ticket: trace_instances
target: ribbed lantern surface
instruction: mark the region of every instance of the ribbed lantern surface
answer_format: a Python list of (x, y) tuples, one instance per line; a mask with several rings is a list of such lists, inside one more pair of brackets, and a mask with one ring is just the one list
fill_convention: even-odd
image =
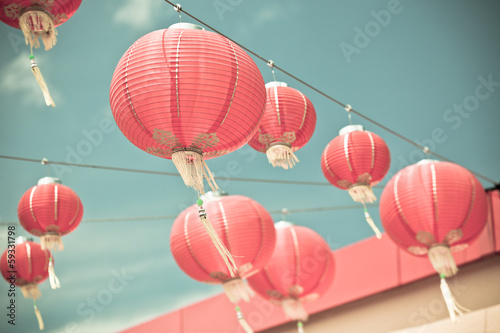
[(281, 305), (289, 319), (296, 320), (307, 320), (308, 315), (303, 307), (303, 303), (317, 299), (329, 289), (333, 281), (335, 270), (333, 254), (328, 245), (321, 236), (311, 229), (301, 226), (296, 226), (286, 222), (278, 222), (276, 226), (276, 245), (272, 256), (264, 269), (248, 279), (249, 284), (253, 290), (263, 297)]
[(448, 245), (453, 250), (461, 250), (477, 237), (485, 226), (487, 214), (487, 205), (485, 192), (481, 184), (472, 173), (457, 164), (428, 160), (423, 161), (405, 168), (398, 172), (386, 185), (381, 198), (380, 207), (380, 213), (383, 225), (387, 233), (395, 243), (410, 253), (417, 255), (426, 255), (430, 247), (440, 244)]
[[(365, 131), (360, 125), (350, 125), (340, 131), (340, 135), (333, 139), (325, 148), (321, 160), (321, 165), (323, 173), (327, 180), (333, 185), (341, 189), (349, 190), (359, 186), (370, 188), (380, 182), (389, 170), (391, 158), (389, 150), (385, 142), (377, 135), (369, 131)], [(365, 198), (361, 197), (357, 200), (353, 197), (354, 201), (365, 202), (372, 202), (376, 198), (372, 195)]]
[[(238, 46), (223, 36), (204, 30), (192, 24), (180, 23), (163, 30), (154, 31), (140, 38), (127, 50), (119, 62), (113, 75), (110, 91), (111, 108), (117, 124), (123, 133), (134, 145), (151, 154), (173, 160), (187, 185), (195, 188), (202, 194), (203, 189), (199, 179), (191, 181), (193, 171), (183, 170), (199, 163), (197, 174), (201, 175), (202, 161), (229, 153), (246, 144), (257, 130), (263, 115), (265, 102), (265, 87), (261, 74), (252, 59)], [(211, 185), (215, 183), (208, 173), (205, 177)], [(175, 155), (181, 156), (177, 162)]]
[[(219, 237), (233, 256), (238, 269), (236, 278), (232, 278), (228, 269), (199, 220), (197, 206), (193, 205), (182, 212), (175, 221), (172, 227), (170, 241), (172, 254), (181, 269), (192, 278), (198, 281), (208, 283), (223, 283), (225, 288), (227, 284), (250, 276), (258, 272), (268, 261), (274, 249), (276, 237), (273, 221), (269, 213), (258, 203), (252, 199), (239, 195), (228, 195), (205, 200), (204, 205), (208, 217)], [(239, 297), (233, 297), (230, 292), (228, 295), (232, 301), (238, 301)]]
[(79, 197), (72, 189), (59, 183), (53, 178), (47, 177), (40, 180), (38, 185), (34, 186), (24, 193), (19, 202), (18, 207), (18, 217), (21, 224), (25, 230), (34, 235), (41, 237), (41, 243), (43, 248), (48, 248), (52, 250), (63, 250), (63, 245), (60, 237), (72, 232), (80, 224), (83, 214), (83, 207)]
[(313, 105), (309, 99), (301, 92), (293, 88), (289, 87), (283, 82), (271, 82), (266, 85), (267, 96), (264, 116), (258, 131), (249, 142), (250, 146), (260, 152), (266, 153), (270, 163), (274, 166), (279, 166), (285, 169), (291, 168), (298, 160), (293, 153), (301, 148), (309, 141), (313, 134), (316, 124), (316, 113)]
[[(52, 257), (48, 249), (43, 250), (39, 244), (32, 242), (24, 242), (15, 246), (14, 260), (9, 262), (8, 254), (12, 252), (5, 251), (0, 258), (0, 267), (2, 275), (7, 282), (12, 283), (12, 281), (10, 281), (11, 275), (15, 275), (14, 285), (25, 288), (21, 288), (25, 297), (35, 298), (42, 296), (38, 289), (37, 285), (47, 279), (49, 275), (49, 261)], [(15, 270), (15, 274), (11, 272)]]

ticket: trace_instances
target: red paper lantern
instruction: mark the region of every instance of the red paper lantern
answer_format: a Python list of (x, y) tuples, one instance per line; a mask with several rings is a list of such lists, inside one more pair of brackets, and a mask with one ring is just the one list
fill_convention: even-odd
[[(276, 245), (272, 256), (264, 269), (247, 280), (249, 284), (255, 292), (274, 303), (281, 305), (288, 319), (303, 321), (308, 320), (308, 315), (303, 306), (304, 302), (315, 300), (324, 294), (331, 286), (334, 276), (335, 269), (333, 254), (328, 245), (320, 235), (308, 228), (301, 226), (295, 226), (287, 222), (276, 223)], [(299, 321), (299, 328), (303, 325)]]
[(68, 20), (76, 11), (81, 4), (81, 0), (0, 0), (0, 20), (5, 23), (11, 26), (22, 30), (27, 44), (29, 43), (31, 50), (31, 69), (43, 93), (45, 100), (47, 106), (56, 106), (50, 94), (45, 81), (34, 58), (32, 49), (40, 47), (39, 37), (41, 38), (45, 46), (45, 50), (49, 50), (56, 44), (57, 38), (57, 32), (55, 28)]
[(287, 86), (286, 82), (275, 82), (266, 83), (266, 88), (267, 96), (264, 116), (258, 131), (248, 143), (251, 147), (260, 152), (266, 153), (269, 161), (274, 167), (278, 166), (285, 169), (292, 168), (298, 160), (294, 153), (305, 145), (312, 136), (316, 125), (316, 113), (313, 105), (309, 99), (299, 91)]
[[(0, 257), (0, 268), (2, 276), (10, 285), (10, 289), (14, 290), (14, 285), (20, 287), (23, 295), (26, 298), (38, 299), (41, 295), (38, 285), (50, 277), (50, 280), (52, 289), (59, 288), (59, 281), (54, 273), (54, 262), (49, 250), (41, 248), (39, 244), (32, 242), (24, 242), (18, 239), (15, 244), (9, 243), (8, 248)], [(34, 302), (35, 312), (39, 322), (40, 329), (43, 330), (43, 322), (39, 310)]]
[(384, 177), (389, 170), (391, 158), (388, 147), (381, 137), (371, 132), (363, 130), (363, 127), (359, 125), (349, 125), (340, 130), (339, 136), (333, 139), (326, 147), (322, 155), (321, 162), (322, 171), (327, 180), (333, 185), (348, 192), (354, 201), (362, 203), (365, 207), (365, 216), (367, 221), (375, 232), (379, 239), (381, 234), (368, 213), (365, 204), (374, 202), (377, 199), (373, 193), (372, 187), (379, 183)]
[(242, 299), (248, 301), (251, 295), (251, 291), (242, 280), (258, 272), (268, 261), (274, 248), (276, 236), (272, 218), (268, 212), (257, 202), (247, 197), (239, 195), (232, 195), (228, 196), (217, 196), (205, 199), (204, 205), (207, 213), (216, 232), (227, 248), (234, 255), (234, 259), (237, 269), (237, 274), (233, 277), (226, 264), (220, 256), (200, 222), (198, 216), (198, 209), (195, 204), (183, 211), (177, 218), (172, 227), (170, 241), (172, 254), (180, 268), (188, 275), (195, 280), (206, 283), (222, 284), (230, 300), (235, 303)]
[(23, 228), (30, 233), (41, 238), (41, 245), (43, 249), (47, 248), (51, 250), (63, 250), (64, 246), (61, 237), (73, 231), (78, 226), (81, 221), (83, 213), (83, 207), (79, 197), (71, 188), (61, 184), (57, 178), (47, 177), (38, 180), (38, 185), (33, 187), (24, 193), (20, 200), (18, 207), (18, 217)]
[(225, 37), (188, 23), (177, 23), (166, 29), (152, 32), (140, 38), (126, 51), (115, 69), (110, 90), (110, 103), (115, 120), (123, 133), (134, 145), (153, 155), (173, 160), (185, 183), (202, 194), (204, 176), (213, 190), (218, 188), (204, 160), (224, 155), (237, 149), (246, 144), (257, 130), (263, 115), (265, 102), (265, 87), (261, 74), (252, 59), (238, 46)]
[[(466, 169), (453, 163), (430, 160), (424, 160), (416, 164), (408, 166), (397, 173), (384, 188), (380, 204), (380, 213), (383, 225), (388, 235), (399, 247), (416, 256), (428, 256), (435, 270), (441, 275), (443, 291), (449, 309), (454, 310), (453, 300), (443, 278), (455, 275), (457, 270), (451, 251), (460, 251), (469, 245), (473, 240), (477, 238), (485, 225), (487, 216), (487, 202), (483, 187), (473, 174)], [(456, 315), (450, 311), (453, 321)]]

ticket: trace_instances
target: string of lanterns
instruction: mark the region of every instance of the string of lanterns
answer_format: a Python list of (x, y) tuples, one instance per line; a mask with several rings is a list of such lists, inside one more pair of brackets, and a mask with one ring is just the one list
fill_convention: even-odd
[[(231, 302), (248, 301), (255, 292), (281, 306), (289, 319), (298, 321), (298, 332), (304, 332), (303, 322), (309, 318), (302, 304), (317, 299), (331, 287), (335, 271), (333, 253), (323, 239), (312, 230), (281, 221), (274, 226), (271, 216), (259, 203), (247, 197), (223, 195), (205, 161), (233, 152), (247, 143), (260, 152), (265, 152), (270, 163), (285, 169), (292, 168), (298, 160), (294, 153), (308, 142), (315, 130), (316, 114), (311, 101), (299, 91), (277, 80), (265, 85), (260, 71), (245, 50), (226, 37), (190, 23), (177, 23), (165, 29), (152, 32), (140, 38), (125, 52), (115, 69), (110, 88), (110, 106), (117, 125), (130, 142), (149, 154), (172, 160), (185, 184), (197, 192), (199, 200), (179, 215), (172, 227), (170, 242), (173, 256), (183, 271), (195, 280), (207, 283), (220, 283)], [(480, 234), (486, 222), (486, 200), (482, 186), (468, 170), (451, 163), (425, 160), (402, 170), (392, 178), (382, 194), (380, 214), (385, 230), (394, 242), (414, 255), (427, 255), (441, 278), (441, 289), (453, 322), (462, 309), (452, 296), (444, 278), (456, 275), (457, 269), (450, 251), (463, 249)], [(35, 299), (41, 297), (37, 285), (49, 277), (53, 289), (61, 285), (54, 273), (54, 261), (49, 250), (63, 250), (61, 236), (73, 231), (81, 221), (83, 208), (77, 194), (54, 178), (46, 177), (23, 195), (19, 203), (18, 214), (22, 226), (30, 233), (41, 237), (41, 245), (31, 242), (18, 244), (17, 283), (25, 296)], [(348, 192), (353, 200), (365, 205), (365, 218), (380, 239), (380, 234), (366, 208), (366, 204), (376, 200), (371, 188), (382, 180), (390, 167), (390, 152), (382, 138), (358, 125), (349, 125), (326, 146), (321, 161), (323, 173), (331, 184)], [(22, 29), (31, 48), (39, 46), (38, 37), (49, 48), (55, 44), (55, 26), (61, 24), (75, 12), (81, 1), (36, 0), (32, 1), (1, 1), (0, 7), (10, 7), (6, 15), (13, 22), (6, 23)], [(32, 57), (32, 69), (43, 91), (47, 106), (54, 104)], [(4, 278), (10, 283), (7, 250), (2, 256), (0, 266)], [(238, 320), (246, 333), (253, 332), (237, 306)], [(40, 330), (44, 328), (40, 312), (34, 304)], [(303, 270), (309, 261), (314, 260), (314, 269)], [(205, 180), (213, 192), (205, 193)], [(246, 277), (251, 288), (243, 282)], [(180, 14), (181, 6), (174, 7)]]

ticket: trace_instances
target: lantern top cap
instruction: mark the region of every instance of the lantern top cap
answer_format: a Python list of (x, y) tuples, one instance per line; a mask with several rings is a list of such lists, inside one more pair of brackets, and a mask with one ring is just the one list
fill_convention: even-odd
[(415, 164), (420, 165), (426, 164), (433, 163), (441, 162), (439, 160), (429, 159), (424, 159), (420, 161)]
[(182, 22), (178, 23), (176, 23), (171, 25), (168, 29), (188, 29), (201, 30), (205, 30), (204, 28), (198, 25), (190, 23)]
[(280, 221), (276, 223), (275, 222), (275, 227), (276, 229), (281, 228), (288, 228), (294, 226), (294, 224), (290, 222), (286, 221)]
[(201, 199), (204, 201), (209, 201), (216, 200), (222, 197), (228, 196), (228, 194), (226, 191), (220, 190), (216, 190), (218, 191), (210, 191), (201, 196)]
[(51, 177), (45, 177), (38, 180), (38, 185), (52, 184), (56, 183), (57, 184), (62, 184), (61, 180), (59, 178)]
[(343, 135), (351, 132), (358, 131), (364, 131), (364, 129), (362, 125), (349, 125), (344, 127), (339, 131), (339, 135)]
[(288, 87), (287, 83), (278, 81), (273, 81), (265, 84), (266, 89), (267, 88), (276, 87)]

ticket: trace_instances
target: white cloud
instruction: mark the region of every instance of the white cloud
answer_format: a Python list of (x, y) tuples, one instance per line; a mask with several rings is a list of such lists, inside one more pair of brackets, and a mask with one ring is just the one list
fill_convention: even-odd
[[(30, 69), (30, 64), (29, 55), (23, 52), (3, 67), (0, 72), (0, 91), (5, 94), (11, 95), (15, 94), (19, 94), (20, 98), (20, 104), (24, 106), (29, 106), (33, 105), (38, 106), (45, 104), (42, 92), (33, 75)], [(44, 77), (50, 92), (56, 104), (60, 104), (62, 94), (57, 89), (50, 85), (46, 77)], [(43, 68), (40, 70), (44, 75)]]
[(147, 28), (152, 23), (153, 19), (153, 15), (159, 11), (161, 7), (166, 5), (162, 1), (152, 0), (128, 0), (114, 13), (114, 22), (116, 23), (128, 25), (134, 28)]

